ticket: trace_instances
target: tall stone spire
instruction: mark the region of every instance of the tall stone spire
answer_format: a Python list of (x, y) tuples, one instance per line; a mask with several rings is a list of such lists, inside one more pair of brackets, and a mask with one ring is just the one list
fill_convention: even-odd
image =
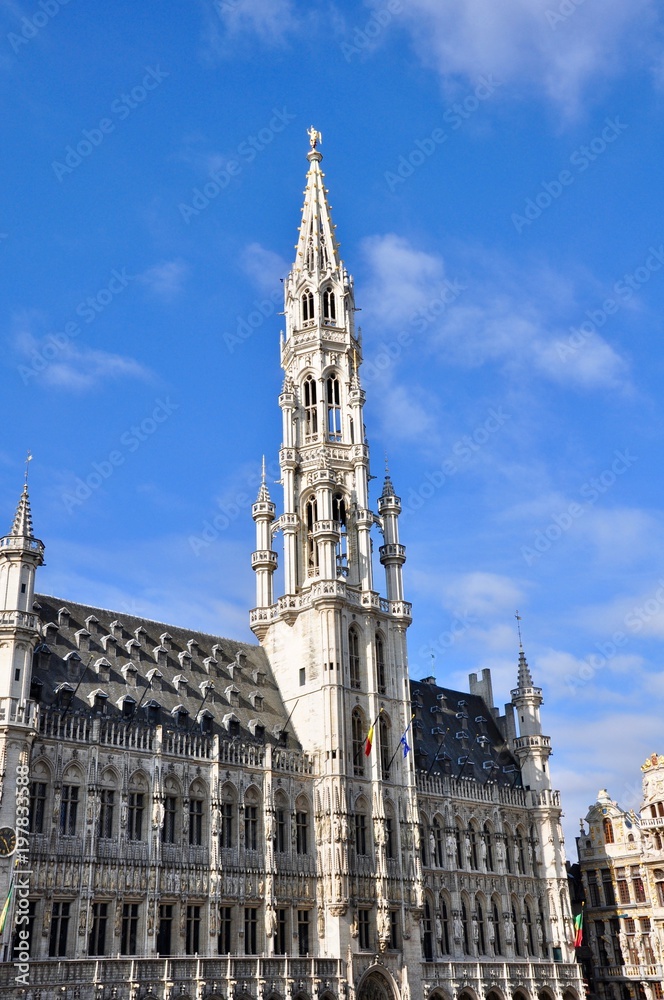
[(29, 451), (26, 460), (25, 480), (23, 489), (9, 534), (11, 536), (32, 539), (34, 538), (33, 532), (32, 517), (28, 489), (28, 477), (29, 463), (32, 459), (32, 455)]
[(339, 269), (341, 264), (338, 254), (339, 245), (335, 240), (330, 208), (327, 198), (328, 193), (323, 183), (324, 175), (319, 166), (323, 157), (317, 147), (322, 140), (321, 134), (311, 127), (309, 131), (311, 147), (307, 157), (311, 166), (307, 175), (307, 183), (295, 259), (294, 268), (295, 273), (303, 272), (315, 279)]

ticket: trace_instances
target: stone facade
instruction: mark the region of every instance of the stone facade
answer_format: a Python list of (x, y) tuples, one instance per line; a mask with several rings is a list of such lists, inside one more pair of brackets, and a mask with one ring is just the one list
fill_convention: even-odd
[(653, 755), (643, 764), (643, 796), (640, 812), (625, 810), (603, 789), (586, 817), (587, 832), (583, 823), (577, 845), (585, 899), (585, 936), (592, 955), (592, 972), (595, 995), (608, 1000), (660, 1000), (664, 995), (664, 829), (664, 756)]
[[(259, 645), (249, 645), (33, 593), (44, 546), (33, 535), (26, 486), (11, 531), (0, 543), (0, 674), (1, 827), (29, 825), (29, 837), (13, 859), (0, 859), (0, 889), (6, 897), (14, 859), (25, 872), (26, 891), (16, 892), (2, 938), (8, 960), (24, 915), (31, 954), (19, 987), (30, 1000), (58, 995), (85, 1000), (154, 998), (412, 1000), (459, 997), (463, 1000), (579, 1000), (584, 990), (574, 958), (559, 797), (547, 773), (551, 744), (540, 723), (541, 693), (520, 650), (516, 686), (503, 714), (494, 706), (489, 670), (471, 678), (467, 693), (409, 680), (406, 634), (413, 613), (402, 584), (406, 550), (399, 537), (400, 500), (387, 474), (374, 511), (369, 496), (369, 451), (364, 432), (361, 335), (355, 328), (353, 281), (340, 260), (322, 175), (318, 132), (310, 130), (309, 170), (295, 263), (285, 283), (286, 330), (282, 337), (282, 513), (278, 516), (264, 479), (254, 506), (256, 603), (249, 619)], [(29, 772), (28, 819), (16, 819), (16, 795)], [(15, 966), (0, 965), (0, 987), (15, 990)], [(374, 568), (371, 534), (381, 533), (380, 574)], [(283, 558), (284, 594), (273, 593), (277, 559)]]

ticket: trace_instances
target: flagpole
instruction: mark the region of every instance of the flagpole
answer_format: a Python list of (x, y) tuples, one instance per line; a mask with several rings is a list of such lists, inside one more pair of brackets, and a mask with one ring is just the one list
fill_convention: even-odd
[[(366, 742), (366, 738), (363, 745), (358, 751), (353, 758), (353, 764), (356, 763), (361, 753), (365, 753), (365, 757), (370, 755), (365, 752)], [(370, 732), (371, 734), (380, 719), (380, 714), (385, 710), (381, 707), (377, 716), (370, 728), (367, 734), (367, 739)]]
[(410, 728), (415, 717), (416, 717), (414, 712), (411, 717), (410, 721), (397, 745), (393, 754), (387, 766), (388, 773), (395, 758), (399, 748), (402, 745), (401, 742)]

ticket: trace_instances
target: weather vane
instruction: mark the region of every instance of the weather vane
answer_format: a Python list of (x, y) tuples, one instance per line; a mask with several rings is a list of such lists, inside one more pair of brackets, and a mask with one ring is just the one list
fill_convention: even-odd
[(517, 623), (517, 629), (519, 640), (519, 644), (521, 649), (523, 648), (522, 644), (522, 640), (521, 629), (520, 625), (522, 618), (519, 613), (517, 609), (515, 616)]
[(25, 484), (27, 485), (28, 482), (29, 464), (33, 457), (29, 449), (26, 456), (25, 465)]
[(318, 131), (312, 126), (308, 130), (307, 134), (308, 134), (310, 141), (310, 146), (312, 150), (316, 148), (318, 144), (322, 143), (322, 133)]

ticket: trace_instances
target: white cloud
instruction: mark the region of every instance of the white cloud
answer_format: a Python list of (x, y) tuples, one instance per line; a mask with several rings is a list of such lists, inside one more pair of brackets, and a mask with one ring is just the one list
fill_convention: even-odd
[(189, 267), (181, 258), (170, 261), (163, 261), (148, 268), (140, 275), (138, 280), (143, 284), (156, 296), (169, 301), (179, 293), (182, 287), (183, 283), (189, 272)]
[(656, 0), (604, 0), (600, 3), (578, 3), (568, 16), (556, 17), (561, 5), (557, 0), (466, 0), (462, 4), (437, 0), (409, 0), (402, 14), (414, 37), (416, 49), (426, 63), (440, 73), (447, 87), (460, 75), (473, 83), (483, 74), (494, 73), (499, 80), (531, 92), (538, 91), (569, 115), (576, 113), (585, 94), (599, 89), (600, 82), (618, 74), (635, 56), (651, 62), (652, 57), (647, 48), (648, 26), (653, 29), (658, 19)]
[(516, 607), (522, 602), (524, 595), (522, 588), (508, 577), (489, 572), (476, 571), (463, 574), (444, 584), (442, 589), (449, 605), (463, 610), (483, 618), (501, 616), (507, 613), (513, 614)]
[(212, 0), (211, 4), (205, 3), (205, 16), (204, 39), (213, 54), (219, 56), (227, 56), (233, 53), (235, 44), (242, 38), (256, 38), (267, 47), (278, 47), (284, 44), (287, 38), (301, 28), (302, 17), (296, 16), (293, 0)]
[[(404, 238), (392, 233), (365, 239), (363, 248), (370, 275), (363, 295), (367, 312), (387, 331), (407, 330), (421, 344), (429, 344), (447, 362), (470, 368), (493, 362), (519, 378), (526, 370), (530, 378), (534, 371), (552, 382), (584, 389), (608, 388), (630, 391), (628, 362), (596, 331), (578, 333), (576, 325), (583, 310), (575, 304), (575, 291), (571, 283), (545, 268), (518, 271), (503, 262), (475, 252), (472, 267), (475, 280), (471, 283), (457, 277), (450, 278), (443, 258), (414, 247)], [(573, 324), (565, 325), (569, 316)]]
[(43, 317), (35, 312), (27, 311), (14, 317), (12, 345), (19, 358), (18, 373), (26, 385), (33, 381), (68, 391), (86, 391), (111, 379), (132, 378), (150, 382), (154, 377), (150, 370), (132, 358), (89, 347), (66, 335), (59, 334), (57, 339), (50, 335), (39, 338), (34, 335), (32, 328), (38, 325), (43, 326)]

